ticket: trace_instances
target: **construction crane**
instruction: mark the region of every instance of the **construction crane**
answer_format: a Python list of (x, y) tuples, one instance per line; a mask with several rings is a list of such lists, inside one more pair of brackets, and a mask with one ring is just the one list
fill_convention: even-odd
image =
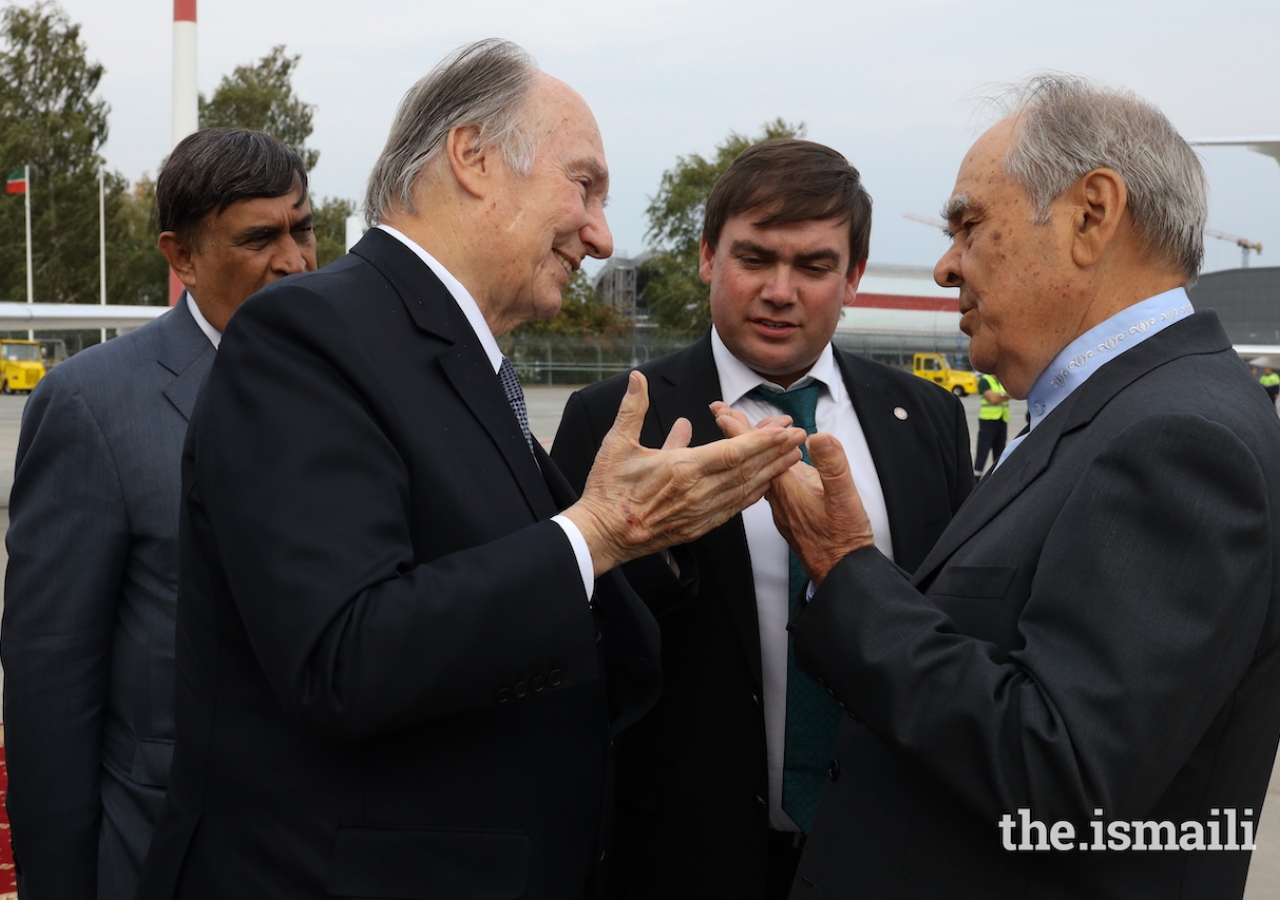
[(921, 215), (913, 213), (904, 213), (903, 217), (910, 220), (937, 228), (941, 230), (945, 233), (949, 227), (947, 223), (938, 218)]
[(1188, 144), (1202, 146), (1243, 146), (1257, 153), (1272, 157), (1280, 164), (1280, 136), (1267, 136), (1265, 137), (1232, 137), (1189, 139)]
[(1203, 234), (1222, 240), (1232, 242), (1241, 248), (1242, 256), (1242, 268), (1248, 268), (1249, 262), (1249, 251), (1253, 250), (1261, 255), (1263, 245), (1259, 242), (1252, 242), (1245, 238), (1215, 230), (1206, 228)]

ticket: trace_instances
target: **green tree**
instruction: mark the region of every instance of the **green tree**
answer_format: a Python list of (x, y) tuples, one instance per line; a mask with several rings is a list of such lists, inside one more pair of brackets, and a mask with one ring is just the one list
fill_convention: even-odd
[(764, 125), (759, 136), (751, 138), (732, 131), (710, 159), (697, 154), (678, 157), (675, 166), (663, 174), (657, 194), (651, 198), (646, 213), (649, 223), (646, 239), (655, 243), (658, 251), (642, 268), (648, 279), (643, 296), (662, 336), (687, 336), (701, 334), (711, 325), (707, 287), (699, 275), (699, 250), (705, 205), (714, 184), (741, 152), (761, 140), (804, 137), (804, 123), (789, 124), (780, 117)]
[[(118, 202), (108, 224), (108, 302), (125, 304), (164, 305), (168, 304), (168, 263), (157, 248), (158, 228), (156, 219), (155, 184), (146, 174), (130, 189), (108, 194)], [(125, 187), (122, 178), (119, 186)]]
[[(105, 69), (89, 59), (78, 27), (52, 2), (39, 2), (30, 7), (9, 6), (0, 15), (0, 169), (7, 172), (29, 164), (31, 172), (33, 282), (36, 301), (97, 303), (100, 298), (99, 265), (99, 174), (104, 165), (99, 152), (108, 135), (108, 105), (94, 95)], [(154, 187), (146, 179), (133, 189), (119, 173), (105, 173), (108, 299), (112, 303), (167, 303), (167, 265), (155, 246)], [(0, 300), (26, 300), (24, 197), (0, 196)], [(98, 331), (64, 335), (72, 346), (95, 340)]]
[[(30, 165), (34, 291), (37, 301), (89, 302), (98, 300), (98, 175), (103, 162), (99, 152), (107, 137), (107, 103), (94, 95), (105, 69), (100, 64), (88, 61), (78, 25), (72, 24), (62, 10), (47, 1), (28, 7), (8, 6), (0, 15), (0, 166), (6, 172)], [(24, 197), (14, 195), (0, 198), (0, 300), (26, 300)], [(118, 206), (119, 182), (112, 178), (112, 207)]]
[(571, 337), (620, 337), (629, 334), (633, 327), (630, 319), (615, 308), (597, 301), (591, 278), (581, 269), (574, 273), (564, 294), (561, 308), (557, 315), (550, 319), (535, 319), (522, 324), (511, 331), (512, 337), (554, 336)]
[(314, 169), (320, 155), (318, 150), (307, 148), (305, 143), (313, 131), (312, 118), (316, 106), (301, 101), (293, 92), (292, 77), (301, 56), (286, 54), (284, 45), (277, 45), (255, 64), (237, 66), (231, 75), (223, 77), (212, 97), (207, 100), (202, 93), (199, 99), (199, 120), (201, 128), (238, 127), (264, 131), (278, 138), (300, 155), (308, 172)]

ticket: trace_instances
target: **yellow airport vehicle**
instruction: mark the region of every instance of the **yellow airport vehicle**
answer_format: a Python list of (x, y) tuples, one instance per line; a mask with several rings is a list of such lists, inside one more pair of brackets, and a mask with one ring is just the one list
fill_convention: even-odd
[(21, 391), (30, 392), (45, 374), (46, 370), (42, 357), (40, 341), (30, 340), (18, 340), (2, 339), (0, 343), (0, 392), (11, 393)]
[(937, 353), (915, 353), (913, 359), (913, 375), (935, 382), (959, 397), (977, 393), (977, 378), (974, 372), (952, 368), (947, 356)]

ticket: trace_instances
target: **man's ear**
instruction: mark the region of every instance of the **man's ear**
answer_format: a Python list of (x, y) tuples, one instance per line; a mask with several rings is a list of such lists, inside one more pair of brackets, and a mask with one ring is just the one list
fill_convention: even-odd
[(867, 265), (867, 261), (863, 260), (850, 269), (846, 277), (844, 297), (842, 305), (845, 307), (849, 307), (853, 306), (856, 299), (858, 288), (865, 271)]
[(1068, 206), (1073, 212), (1072, 259), (1078, 266), (1089, 267), (1097, 263), (1112, 243), (1126, 218), (1127, 204), (1127, 191), (1123, 180), (1117, 172), (1108, 168), (1100, 168), (1087, 173), (1071, 188)]
[(158, 240), (158, 248), (165, 257), (171, 268), (185, 286), (189, 289), (196, 288), (196, 272), (193, 259), (194, 252), (188, 241), (173, 231), (167, 231), (160, 234)]
[(704, 236), (700, 240), (700, 257), (699, 274), (701, 278), (705, 283), (710, 284), (712, 278), (714, 263), (714, 251), (708, 244)]
[(493, 177), (496, 154), (489, 152), (495, 148), (481, 146), (480, 141), (480, 127), (475, 125), (456, 127), (450, 130), (445, 141), (444, 156), (456, 181), (469, 193), (477, 197), (484, 197), (488, 191), (488, 184)]

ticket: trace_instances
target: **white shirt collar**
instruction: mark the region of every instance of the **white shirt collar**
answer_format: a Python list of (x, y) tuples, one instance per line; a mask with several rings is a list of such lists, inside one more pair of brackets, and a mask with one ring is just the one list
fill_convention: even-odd
[(206, 336), (216, 350), (220, 346), (221, 333), (210, 324), (202, 314), (189, 291), (184, 291), (187, 307), (197, 325)]
[[(722, 400), (731, 406), (756, 387), (764, 384), (781, 391), (782, 387), (751, 369), (734, 355), (725, 344), (713, 325), (711, 338), (713, 358), (716, 365), (723, 394)], [(827, 343), (819, 357), (807, 373), (791, 385), (787, 390), (795, 390), (815, 381), (824, 385), (830, 398), (837, 403), (843, 400), (843, 380), (838, 374), (831, 344)]]
[(377, 227), (396, 239), (415, 253), (431, 270), (450, 293), (468, 321), (479, 340), (495, 372), (500, 369), (503, 357), (495, 338), (476, 302), (467, 289), (437, 260), (429, 253), (406, 235), (385, 223), (380, 223)]

